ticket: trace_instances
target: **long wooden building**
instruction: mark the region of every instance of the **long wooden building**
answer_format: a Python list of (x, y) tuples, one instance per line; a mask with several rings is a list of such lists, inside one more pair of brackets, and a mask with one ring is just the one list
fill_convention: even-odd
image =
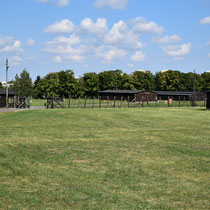
[(204, 92), (183, 91), (153, 91), (135, 90), (107, 90), (103, 91), (100, 91), (99, 94), (102, 100), (125, 100), (134, 101), (132, 100), (141, 101), (147, 101), (166, 100), (171, 99), (175, 100), (198, 101), (204, 101), (206, 98), (206, 93)]
[(175, 100), (184, 100), (188, 101), (191, 100), (202, 101), (206, 99), (206, 94), (205, 92), (201, 92), (185, 91), (155, 91), (158, 95), (158, 99), (161, 100), (168, 100), (169, 98)]
[(104, 90), (106, 91), (101, 91), (99, 92), (99, 96), (100, 96), (102, 100), (121, 100), (125, 100), (134, 101), (132, 100), (141, 101), (156, 101), (158, 96), (156, 92), (149, 91), (137, 90)]
[[(6, 90), (4, 89), (0, 89), (0, 108), (2, 108), (6, 107)], [(14, 91), (10, 91), (8, 92), (9, 102), (10, 102), (12, 103), (9, 103), (10, 108), (11, 107), (14, 107), (15, 96), (15, 92)]]

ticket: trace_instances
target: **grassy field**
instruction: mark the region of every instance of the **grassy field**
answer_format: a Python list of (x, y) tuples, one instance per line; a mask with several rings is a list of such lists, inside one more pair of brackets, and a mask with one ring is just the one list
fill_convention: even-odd
[(139, 209), (210, 209), (210, 203), (209, 199), (210, 191), (210, 112), (200, 108), (147, 108), (143, 109), (66, 109), (44, 110), (32, 110), (20, 112), (0, 113), (0, 209)]

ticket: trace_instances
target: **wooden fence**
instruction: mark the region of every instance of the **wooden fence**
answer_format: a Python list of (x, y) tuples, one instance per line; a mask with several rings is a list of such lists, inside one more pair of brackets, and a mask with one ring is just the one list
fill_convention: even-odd
[(186, 100), (184, 99), (186, 98), (179, 98), (179, 100), (173, 100), (173, 99), (169, 97), (168, 100), (160, 100), (160, 98), (157, 99), (159, 100), (153, 101), (135, 101), (137, 100), (130, 101), (129, 95), (128, 97), (121, 97), (120, 100), (116, 100), (116, 97), (113, 98), (113, 100), (110, 100), (109, 96), (107, 96), (106, 100), (102, 100), (101, 97), (94, 97), (90, 98), (86, 97), (72, 98), (73, 97), (65, 98), (48, 98), (46, 104), (46, 108), (119, 108), (150, 107), (201, 107), (205, 107), (206, 105), (206, 99), (202, 101)]

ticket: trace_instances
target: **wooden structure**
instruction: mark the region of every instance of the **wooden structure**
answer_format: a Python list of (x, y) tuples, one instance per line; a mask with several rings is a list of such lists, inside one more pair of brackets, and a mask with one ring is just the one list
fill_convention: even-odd
[[(0, 108), (5, 108), (7, 105), (6, 95), (6, 91), (5, 89), (1, 89), (0, 92)], [(9, 91), (8, 94), (8, 107), (11, 108), (15, 107), (15, 92), (13, 91)]]
[(210, 109), (210, 91), (208, 92), (207, 93), (207, 99), (206, 108), (209, 109)]
[(102, 100), (128, 100), (132, 102), (137, 102), (148, 101), (146, 102), (152, 101), (156, 101), (158, 96), (156, 92), (149, 91), (137, 90), (104, 90), (106, 91), (101, 91), (99, 92), (99, 96), (100, 96)]
[(19, 97), (16, 101), (16, 108), (21, 108), (19, 109), (23, 108), (21, 109), (29, 108), (30, 110), (30, 99), (32, 98), (28, 97)]
[(52, 108), (50, 109), (59, 108), (64, 108), (64, 99), (49, 98), (47, 98), (46, 107), (47, 109)]
[(202, 92), (185, 91), (155, 91), (158, 95), (158, 99), (161, 100), (166, 100), (171, 99), (179, 101), (179, 100), (192, 101), (204, 101), (206, 97), (206, 93)]

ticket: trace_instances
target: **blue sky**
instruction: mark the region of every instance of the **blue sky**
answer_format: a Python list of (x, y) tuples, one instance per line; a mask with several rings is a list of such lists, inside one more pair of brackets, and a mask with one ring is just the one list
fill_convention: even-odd
[(86, 72), (100, 72), (106, 70), (120, 69), (127, 73), (131, 73), (137, 69), (146, 69), (150, 70), (154, 73), (163, 69), (170, 69), (179, 70), (183, 72), (189, 72), (195, 69), (198, 74), (210, 69), (210, 0), (0, 0), (0, 81), (5, 80), (5, 59), (8, 58), (10, 66), (9, 73), (9, 77), (13, 79), (15, 74), (19, 74), (25, 67), (30, 73), (32, 78), (35, 79), (37, 75), (44, 76), (48, 73), (61, 70), (72, 69), (76, 76), (81, 76)]

